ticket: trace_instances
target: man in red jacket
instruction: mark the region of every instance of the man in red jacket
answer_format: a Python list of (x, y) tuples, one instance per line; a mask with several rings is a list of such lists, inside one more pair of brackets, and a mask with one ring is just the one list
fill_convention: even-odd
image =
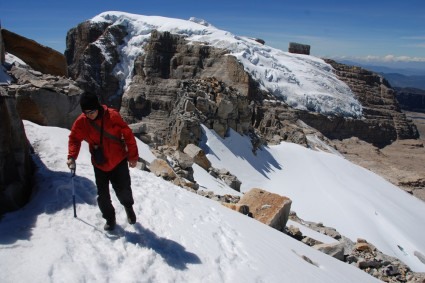
[(128, 222), (133, 225), (136, 221), (136, 217), (133, 207), (134, 202), (132, 194), (130, 176), (127, 161), (130, 167), (135, 167), (138, 160), (138, 151), (135, 138), (131, 130), (117, 111), (100, 104), (96, 95), (89, 93), (84, 93), (81, 97), (80, 104), (83, 113), (77, 118), (73, 125), (69, 136), (68, 153), (68, 159), (67, 163), (69, 167), (74, 166), (79, 153), (82, 140), (88, 143), (95, 175), (97, 188), (97, 201), (103, 218), (106, 219), (105, 230), (113, 230), (116, 224), (115, 210), (111, 200), (109, 188), (110, 181), (119, 201), (125, 208), (127, 216)]

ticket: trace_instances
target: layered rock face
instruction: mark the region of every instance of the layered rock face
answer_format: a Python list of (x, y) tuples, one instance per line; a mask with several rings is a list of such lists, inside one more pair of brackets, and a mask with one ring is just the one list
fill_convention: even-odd
[[(127, 33), (124, 27), (110, 26), (106, 23), (91, 23), (87, 22), (68, 32), (66, 53), (72, 77), (84, 88), (100, 94), (108, 104), (119, 108), (122, 115), (141, 139), (148, 143), (175, 145), (182, 149), (189, 143), (197, 144), (200, 136), (199, 124), (203, 123), (224, 137), (228, 128), (232, 128), (241, 133), (256, 131), (268, 142), (277, 143), (283, 140), (307, 145), (307, 127), (312, 127), (330, 139), (343, 139), (355, 137), (382, 148), (398, 139), (417, 138), (418, 133), (414, 124), (409, 121), (401, 111), (394, 96), (394, 91), (383, 78), (373, 73), (362, 69), (341, 64), (328, 60), (341, 80), (347, 83), (364, 107), (364, 119), (347, 119), (343, 117), (327, 117), (316, 113), (292, 109), (269, 94), (259, 90), (258, 84), (245, 72), (243, 66), (232, 56), (227, 56), (227, 51), (215, 48), (199, 43), (188, 44), (183, 37), (168, 33), (152, 32), (150, 41), (145, 45), (145, 53), (136, 59), (131, 83), (124, 93), (122, 82), (111, 72), (119, 61), (118, 46), (124, 39)], [(93, 43), (101, 34), (103, 39), (103, 51)]]
[[(113, 74), (113, 70), (120, 60), (118, 52), (118, 48), (127, 34), (124, 27), (116, 26), (110, 26), (106, 23), (98, 23), (84, 22), (67, 32), (65, 56), (68, 64), (69, 76), (75, 80), (82, 89), (99, 95), (103, 103), (111, 107), (119, 109), (121, 103), (120, 98), (122, 94), (119, 78)], [(93, 43), (102, 35), (102, 47)], [(108, 54), (106, 58), (104, 54)]]
[[(251, 80), (234, 57), (224, 56), (226, 51), (201, 44), (188, 44), (182, 37), (165, 33), (153, 32), (151, 39), (145, 48), (146, 53), (138, 58), (135, 63), (133, 80), (122, 99), (121, 113), (128, 122), (138, 125), (136, 131), (145, 140), (158, 143), (166, 143), (177, 146), (181, 150), (188, 144), (193, 143), (198, 144), (201, 135), (199, 124), (203, 123), (213, 129), (223, 138), (229, 127), (241, 133), (248, 131), (250, 124), (251, 114), (247, 97), (249, 96)], [(230, 88), (226, 83), (232, 84)]]
[(16, 108), (16, 102), (14, 98), (7, 96), (6, 91), (0, 86), (0, 116), (1, 121), (0, 126), (0, 215), (17, 209), (23, 206), (28, 200), (31, 194), (31, 178), (33, 173), (33, 169), (29, 146), (21, 119), (18, 114)]
[(343, 139), (353, 137), (357, 137), (376, 146), (381, 147), (385, 146), (398, 139), (417, 139), (419, 135), (415, 125), (402, 113), (395, 97), (395, 93), (386, 80), (382, 77), (376, 74), (358, 67), (349, 66), (330, 60), (325, 60), (334, 67), (335, 71), (339, 78), (347, 84), (356, 95), (363, 107), (363, 111), (364, 119), (359, 120), (345, 119), (338, 117), (326, 117), (312, 113), (306, 112), (300, 112), (299, 118), (321, 132), (330, 139)]

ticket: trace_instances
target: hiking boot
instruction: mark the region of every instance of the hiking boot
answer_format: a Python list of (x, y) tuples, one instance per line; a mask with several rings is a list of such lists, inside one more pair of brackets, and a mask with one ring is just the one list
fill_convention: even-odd
[(127, 219), (129, 224), (135, 224), (136, 222), (136, 216), (132, 206), (128, 206), (130, 207), (125, 207), (125, 210), (127, 215)]
[(114, 229), (116, 224), (116, 220), (114, 219), (110, 219), (112, 220), (107, 220), (106, 224), (104, 226), (104, 230), (109, 231), (115, 230)]

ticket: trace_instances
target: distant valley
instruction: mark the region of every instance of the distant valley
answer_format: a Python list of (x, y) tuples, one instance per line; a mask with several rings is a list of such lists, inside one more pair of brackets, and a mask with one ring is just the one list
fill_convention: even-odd
[(394, 67), (380, 66), (365, 64), (360, 63), (351, 61), (340, 61), (345, 64), (359, 66), (363, 68), (377, 73), (383, 76), (390, 83), (392, 87), (397, 88), (415, 88), (425, 90), (425, 67), (421, 68), (417, 68), (405, 67), (407, 68), (397, 67), (399, 68)]

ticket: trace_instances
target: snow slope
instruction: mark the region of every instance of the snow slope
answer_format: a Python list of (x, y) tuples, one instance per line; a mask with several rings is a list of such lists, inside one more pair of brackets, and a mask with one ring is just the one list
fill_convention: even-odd
[(326, 226), (336, 228), (340, 233), (354, 241), (358, 238), (366, 239), (384, 253), (398, 258), (415, 271), (425, 272), (425, 265), (414, 254), (415, 252), (425, 255), (425, 203), (388, 182), (379, 176), (363, 168), (353, 164), (338, 155), (324, 152), (310, 150), (296, 144), (285, 143), (275, 146), (260, 148), (255, 156), (251, 151), (252, 147), (249, 138), (230, 130), (229, 137), (223, 139), (214, 132), (203, 126), (203, 131), (205, 135), (202, 146), (213, 166), (219, 168), (226, 168), (242, 182), (241, 191), (244, 192), (255, 187), (289, 197), (293, 201), (291, 209), (298, 213), (299, 217), (307, 221), (321, 222)]
[[(333, 68), (322, 60), (313, 56), (294, 54), (263, 45), (248, 37), (234, 35), (226, 31), (218, 29), (205, 21), (194, 18), (185, 20), (155, 16), (147, 16), (110, 11), (99, 14), (90, 20), (94, 22), (107, 22), (113, 25), (121, 25), (126, 27), (128, 34), (122, 45), (118, 48), (121, 55), (121, 62), (114, 70), (117, 77), (124, 81), (124, 89), (128, 87), (131, 77), (135, 58), (144, 52), (143, 47), (150, 37), (151, 31), (155, 29), (162, 32), (168, 31), (174, 34), (184, 35), (188, 41), (206, 42), (212, 46), (229, 50), (231, 55), (236, 57), (244, 66), (245, 70), (258, 82), (262, 88), (266, 89), (276, 96), (281, 98), (294, 108), (305, 109), (325, 114), (335, 114), (348, 117), (360, 117), (362, 113), (362, 108), (347, 85), (336, 77), (332, 72)], [(104, 50), (101, 35), (95, 43), (100, 49)], [(104, 51), (105, 58), (110, 56)]]
[[(1, 283), (32, 282), (273, 282), (380, 282), (360, 270), (317, 251), (255, 220), (226, 208), (215, 202), (172, 185), (149, 173), (130, 168), (135, 201), (135, 210), (139, 220), (133, 227), (126, 223), (124, 211), (113, 194), (113, 201), (116, 205), (118, 226), (114, 233), (105, 233), (102, 229), (104, 222), (97, 207), (93, 172), (87, 147), (84, 143), (77, 164), (77, 175), (74, 179), (77, 199), (77, 218), (73, 218), (71, 176), (65, 163), (69, 130), (52, 127), (42, 127), (24, 120), (27, 135), (37, 154), (35, 158), (39, 170), (36, 175), (36, 190), (29, 204), (19, 211), (7, 214), (0, 222), (0, 249)], [(148, 159), (153, 157), (140, 142), (139, 153)], [(303, 257), (310, 259), (313, 263), (307, 262)]]

